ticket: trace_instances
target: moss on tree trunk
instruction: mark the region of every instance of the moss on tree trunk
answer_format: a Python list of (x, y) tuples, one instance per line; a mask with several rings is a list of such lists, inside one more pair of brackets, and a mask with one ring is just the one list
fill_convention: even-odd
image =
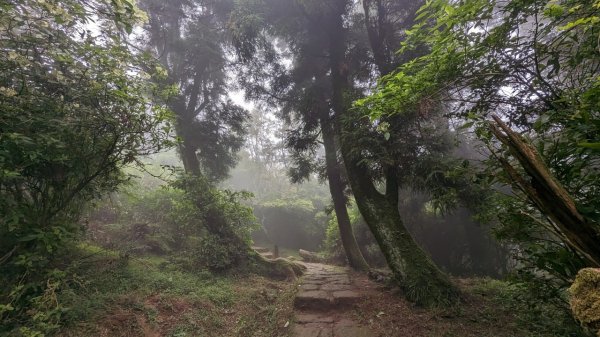
[(403, 224), (396, 205), (391, 204), (383, 198), (374, 198), (368, 197), (364, 194), (355, 192), (358, 206), (381, 249), (390, 268), (393, 272), (394, 278), (403, 291), (406, 298), (414, 303), (425, 306), (448, 305), (457, 301), (459, 297), (459, 292), (444, 273), (440, 271), (432, 261), (416, 243)]

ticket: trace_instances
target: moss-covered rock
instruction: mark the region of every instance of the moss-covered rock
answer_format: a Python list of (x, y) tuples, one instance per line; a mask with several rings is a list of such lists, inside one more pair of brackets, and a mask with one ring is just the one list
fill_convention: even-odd
[(590, 329), (600, 336), (600, 269), (596, 268), (586, 268), (579, 271), (573, 284), (569, 289), (570, 297), (570, 305), (574, 316), (581, 324)]

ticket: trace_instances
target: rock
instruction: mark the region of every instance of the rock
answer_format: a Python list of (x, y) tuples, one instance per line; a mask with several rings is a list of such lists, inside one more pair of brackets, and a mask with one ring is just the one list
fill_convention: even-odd
[(346, 285), (350, 284), (350, 280), (348, 276), (346, 275), (342, 276), (337, 276), (329, 278), (329, 283), (334, 284), (342, 284)]
[(326, 291), (339, 291), (348, 290), (352, 289), (352, 286), (348, 284), (325, 284), (321, 286), (320, 289)]
[(254, 250), (259, 253), (265, 253), (269, 252), (269, 249), (267, 248), (256, 246), (252, 246), (254, 247), (250, 247)]
[(596, 268), (585, 268), (579, 271), (573, 284), (569, 289), (570, 297), (570, 306), (574, 316), (581, 324), (590, 329), (600, 337), (600, 269)]
[(301, 249), (299, 249), (299, 254), (302, 259), (307, 262), (323, 262), (324, 259), (318, 256), (316, 253), (308, 251)]
[(314, 290), (318, 290), (320, 286), (321, 285), (309, 283), (308, 284), (304, 284), (300, 285), (300, 289), (303, 290), (307, 291)]

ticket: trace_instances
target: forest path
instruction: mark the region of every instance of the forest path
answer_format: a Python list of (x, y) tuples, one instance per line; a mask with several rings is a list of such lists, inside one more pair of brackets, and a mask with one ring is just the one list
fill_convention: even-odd
[(354, 304), (362, 299), (361, 291), (351, 282), (349, 269), (341, 267), (316, 263), (304, 263), (308, 269), (300, 282), (300, 289), (296, 296), (294, 303), (296, 322), (293, 328), (293, 337), (366, 337), (371, 336), (368, 329), (351, 320), (348, 311), (352, 309)]

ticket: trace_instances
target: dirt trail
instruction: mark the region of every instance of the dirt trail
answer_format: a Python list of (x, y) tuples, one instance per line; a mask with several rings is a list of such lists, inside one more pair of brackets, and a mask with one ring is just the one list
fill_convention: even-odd
[(362, 299), (361, 291), (351, 282), (348, 269), (334, 266), (315, 263), (305, 263), (307, 270), (301, 281), (299, 291), (294, 301), (296, 322), (293, 328), (293, 337), (367, 337), (371, 335), (368, 329), (349, 319), (349, 312), (355, 303)]

